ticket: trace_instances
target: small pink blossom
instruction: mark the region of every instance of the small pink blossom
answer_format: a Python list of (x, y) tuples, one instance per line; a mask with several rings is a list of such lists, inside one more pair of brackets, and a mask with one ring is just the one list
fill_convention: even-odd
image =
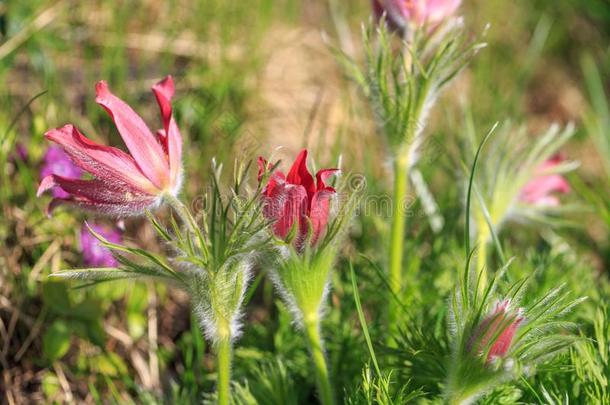
[[(118, 262), (109, 249), (103, 246), (99, 240), (94, 236), (85, 224), (82, 226), (80, 234), (80, 245), (82, 252), (84, 265), (92, 267), (114, 267), (118, 266)], [(117, 244), (122, 243), (122, 236), (121, 232), (118, 228), (94, 223), (88, 225), (92, 230), (108, 241)]]
[(58, 173), (52, 173), (43, 178), (38, 190), (38, 196), (50, 189), (60, 189), (68, 195), (54, 198), (49, 207), (50, 211), (59, 203), (72, 203), (84, 208), (114, 215), (136, 215), (159, 204), (164, 193), (177, 194), (181, 185), (182, 171), (181, 157), (182, 153), (182, 139), (172, 114), (171, 102), (174, 92), (173, 79), (169, 76), (151, 88), (160, 107), (163, 127), (154, 135), (139, 115), (132, 110), (126, 103), (111, 93), (105, 81), (98, 82), (96, 86), (96, 102), (106, 109), (113, 120), (128, 149), (129, 154), (117, 148), (97, 144), (86, 137), (75, 127), (69, 124), (61, 128), (50, 130), (45, 134), (46, 138), (58, 144), (78, 167), (94, 178), (85, 180), (70, 178)]
[(391, 28), (405, 29), (409, 25), (422, 26), (427, 25), (432, 28), (436, 26), (453, 15), (461, 4), (461, 0), (372, 0), (373, 13), (377, 19), (385, 12)]
[(487, 364), (495, 358), (505, 356), (511, 347), (514, 336), (519, 327), (523, 322), (522, 309), (512, 310), (510, 300), (507, 299), (496, 303), (493, 311), (479, 324), (469, 341), (468, 349), (471, 353), (475, 353), (481, 355), (487, 353), (486, 360)]
[(563, 159), (559, 156), (555, 156), (541, 164), (535, 172), (535, 177), (526, 184), (522, 189), (520, 195), (520, 200), (526, 203), (538, 206), (558, 206), (560, 203), (559, 198), (553, 193), (565, 194), (571, 192), (571, 187), (565, 178), (559, 174), (548, 174), (548, 172), (553, 170), (557, 166), (562, 163)]
[[(295, 244), (299, 250), (302, 246), (311, 228), (311, 245), (315, 244), (325, 230), (329, 219), (331, 197), (336, 194), (335, 189), (324, 183), (330, 176), (337, 173), (339, 169), (325, 169), (318, 171), (314, 179), (307, 167), (307, 150), (301, 150), (287, 175), (277, 170), (272, 173), (268, 183), (262, 192), (265, 199), (264, 213), (265, 217), (274, 221), (273, 228), (275, 235), (281, 238), (286, 238), (296, 221), (298, 221), (297, 235), (295, 239)], [(259, 157), (259, 182), (269, 165), (265, 159)]]

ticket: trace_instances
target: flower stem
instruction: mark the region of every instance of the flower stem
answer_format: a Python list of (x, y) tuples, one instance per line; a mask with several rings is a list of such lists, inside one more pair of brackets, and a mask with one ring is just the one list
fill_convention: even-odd
[(335, 401), (333, 391), (330, 383), (327, 362), (323, 350), (319, 327), (319, 319), (316, 317), (305, 322), (305, 330), (310, 352), (314, 365), (314, 369), (316, 376), (316, 381), (321, 403), (324, 405), (334, 405)]
[(231, 366), (231, 361), (232, 353), (230, 336), (220, 337), (220, 340), (216, 343), (217, 361), (217, 371), (218, 375), (217, 382), (217, 391), (218, 405), (228, 405), (230, 402), (230, 388)]
[[(416, 138), (421, 135), (425, 124), (425, 114), (424, 109), (427, 103), (430, 90), (430, 80), (426, 79), (422, 82), (412, 109), (409, 114), (409, 122), (405, 131), (403, 141), (394, 157), (394, 171), (393, 212), (389, 258), (389, 282), (392, 295), (389, 300), (388, 311), (388, 324), (390, 331), (396, 329), (400, 306), (395, 297), (401, 297), (402, 283), (402, 261), (404, 253), (404, 239), (408, 207), (407, 202), (409, 175), (409, 169), (414, 162), (410, 162), (413, 147), (417, 148), (421, 140)], [(390, 334), (390, 344), (394, 343)]]
[(408, 155), (404, 152), (400, 152), (400, 155), (395, 159), (394, 166), (393, 214), (391, 229), (391, 233), (389, 257), (389, 284), (391, 289), (392, 297), (390, 297), (388, 309), (388, 321), (390, 328), (394, 328), (398, 319), (399, 306), (394, 297), (400, 297), (400, 293), (402, 288), (402, 263), (404, 248), (404, 237), (406, 224), (407, 208), (405, 204), (408, 191), (408, 170), (409, 172)]

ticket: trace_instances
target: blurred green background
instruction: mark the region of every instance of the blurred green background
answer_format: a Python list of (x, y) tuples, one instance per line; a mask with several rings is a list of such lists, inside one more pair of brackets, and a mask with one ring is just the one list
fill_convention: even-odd
[[(343, 76), (322, 37), (357, 57), (360, 43), (359, 29), (370, 13), (368, 1), (313, 0), (187, 1), (68, 1), (4, 0), (0, 4), (0, 389), (3, 403), (190, 403), (205, 400), (215, 378), (207, 347), (191, 317), (187, 298), (160, 285), (117, 283), (76, 290), (47, 280), (48, 273), (82, 265), (77, 238), (82, 221), (93, 216), (60, 209), (49, 220), (44, 212), (49, 197), (36, 199), (39, 164), (47, 145), (43, 138), (45, 130), (71, 122), (96, 141), (118, 145), (121, 140), (106, 113), (94, 103), (94, 83), (102, 79), (150, 123), (160, 123), (149, 86), (168, 73), (176, 80), (176, 116), (186, 144), (186, 198), (194, 201), (204, 188), (212, 156), (232, 167), (233, 158), (246, 159), (269, 154), (280, 145), (282, 158), (307, 145), (320, 166), (335, 163), (341, 154), (344, 167), (367, 176), (368, 193), (386, 193), (390, 182), (383, 142), (376, 136), (370, 113), (355, 88)], [(408, 262), (414, 267), (412, 305), (429, 305), (430, 311), (415, 311), (414, 317), (441, 337), (444, 319), (443, 300), (451, 287), (452, 269), (459, 257), (459, 190), (454, 187), (455, 171), (448, 159), (467, 112), (481, 134), (497, 121), (515, 120), (539, 131), (552, 122), (576, 122), (580, 132), (564, 154), (583, 163), (573, 178), (574, 198), (587, 207), (576, 220), (581, 226), (557, 232), (558, 244), (516, 233), (507, 240), (511, 254), (519, 254), (517, 275), (546, 265), (548, 271), (538, 282), (540, 290), (551, 281), (564, 280), (577, 292), (593, 298), (574, 317), (582, 320), (585, 330), (593, 330), (594, 309), (605, 302), (610, 254), (608, 235), (610, 197), (604, 159), (591, 137), (609, 127), (608, 111), (595, 102), (610, 80), (610, 2), (606, 0), (465, 0), (461, 10), (472, 35), (481, 35), (488, 44), (440, 102), (429, 130), (438, 147), (421, 165), (448, 223), (443, 238), (432, 235), (424, 219), (412, 222), (408, 244), (418, 255)], [(235, 378), (242, 403), (310, 403), (315, 396), (304, 343), (290, 325), (290, 318), (266, 281), (257, 277), (248, 309), (245, 331), (236, 352)], [(334, 381), (347, 399), (358, 389), (368, 355), (357, 320), (347, 271), (338, 271), (331, 300), (329, 354)], [(374, 309), (383, 304), (375, 269), (355, 251), (382, 262), (384, 218), (358, 218), (345, 255), (355, 261), (365, 303), (375, 332)], [(405, 342), (404, 352), (388, 353), (386, 366), (397, 369), (398, 383), (435, 391), (433, 382), (416, 380), (412, 371), (418, 360)], [(154, 250), (160, 249), (146, 221), (131, 219), (126, 222), (128, 242)], [(536, 391), (561, 392), (564, 375), (546, 378), (544, 374), (520, 387), (521, 399), (537, 398)], [(27, 149), (27, 159), (15, 158), (17, 144)], [(562, 364), (575, 368), (567, 355)]]

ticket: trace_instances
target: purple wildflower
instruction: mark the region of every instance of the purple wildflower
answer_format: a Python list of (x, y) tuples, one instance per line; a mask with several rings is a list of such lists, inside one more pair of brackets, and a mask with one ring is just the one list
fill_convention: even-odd
[[(100, 242), (89, 230), (86, 224), (81, 227), (80, 241), (84, 264), (93, 267), (116, 267), (118, 264), (117, 260), (114, 258), (110, 250), (103, 246)], [(93, 223), (89, 223), (89, 227), (110, 242), (120, 244), (122, 241), (122, 236), (120, 230), (113, 226), (102, 225)]]
[[(68, 178), (79, 179), (82, 175), (82, 170), (77, 166), (71, 160), (61, 147), (53, 145), (48, 148), (44, 156), (40, 172), (40, 178), (44, 178), (50, 175), (57, 175)], [(69, 194), (59, 187), (54, 187), (52, 190), (52, 195), (56, 198), (65, 198), (69, 197)]]

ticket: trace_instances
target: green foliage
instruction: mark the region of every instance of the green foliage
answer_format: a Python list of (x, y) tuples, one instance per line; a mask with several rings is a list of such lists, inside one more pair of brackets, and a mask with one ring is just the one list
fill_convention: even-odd
[[(568, 173), (578, 167), (578, 162), (566, 161), (541, 173), (540, 168), (543, 163), (558, 153), (575, 132), (573, 126), (569, 125), (563, 129), (556, 125), (551, 126), (545, 133), (531, 137), (525, 127), (515, 128), (509, 124), (505, 124), (493, 135), (485, 147), (485, 158), (481, 160), (475, 179), (475, 186), (473, 190), (473, 198), (478, 207), (474, 215), (480, 228), (478, 232), (484, 233), (486, 241), (491, 238), (489, 227), (499, 233), (504, 223), (510, 221), (530, 222), (550, 226), (568, 223), (564, 214), (577, 211), (577, 207), (566, 204), (558, 206), (528, 204), (519, 200), (519, 193), (527, 183), (538, 176)], [(463, 145), (465, 156), (472, 156), (477, 142), (476, 135), (466, 127)], [(470, 157), (463, 160), (470, 161)]]
[(64, 321), (55, 321), (45, 333), (43, 337), (43, 351), (46, 358), (50, 363), (61, 358), (66, 354), (70, 346), (70, 336), (71, 336), (69, 328)]
[(380, 131), (386, 138), (391, 150), (406, 144), (408, 149), (416, 142), (416, 149), (419, 145), (417, 137), (424, 127), (431, 105), (437, 98), (440, 92), (468, 63), (477, 52), (486, 45), (470, 40), (464, 30), (463, 22), (457, 19), (448, 21), (431, 35), (423, 28), (407, 34), (411, 37), (401, 39), (399, 48), (394, 45), (396, 39), (383, 20), (379, 25), (370, 23), (362, 28), (362, 36), (365, 58), (364, 67), (360, 68), (357, 63), (336, 48), (334, 52), (348, 76), (357, 83), (369, 101)]
[[(179, 234), (162, 212), (146, 221), (131, 219), (126, 222), (129, 250), (121, 252), (122, 270), (90, 269), (86, 278), (73, 274), (87, 289), (71, 289), (64, 283), (49, 282), (46, 277), (57, 269), (82, 267), (75, 236), (81, 217), (71, 212), (44, 219), (44, 200), (35, 199), (39, 161), (45, 149), (41, 133), (72, 119), (94, 138), (110, 134), (110, 121), (93, 102), (92, 83), (105, 78), (124, 90), (129, 102), (144, 97), (152, 80), (168, 72), (177, 77), (176, 118), (189, 145), (185, 148), (189, 175), (185, 193), (190, 199), (215, 180), (206, 181), (211, 156), (228, 162), (237, 151), (241, 160), (254, 151), (234, 150), (242, 140), (266, 148), (266, 128), (252, 131), (250, 123), (266, 122), (269, 111), (258, 91), (265, 86), (263, 69), (285, 67), (272, 46), (290, 49), (289, 57), (296, 56), (302, 40), (309, 47), (312, 32), (344, 17), (327, 15), (326, 7), (290, 1), (255, 0), (250, 2), (206, 1), (194, 4), (115, 1), (101, 3), (24, 1), (9, 0), (0, 5), (0, 199), (0, 384), (0, 393), (42, 403), (84, 402), (119, 404), (200, 404), (214, 388), (216, 378), (210, 350), (181, 295), (157, 286), (157, 305), (148, 300), (154, 289), (128, 279), (148, 278), (180, 286), (185, 267), (203, 267), (183, 258), (191, 254), (200, 255), (202, 246), (229, 252), (242, 246), (245, 239), (233, 238), (220, 226), (204, 236), (204, 245), (182, 228), (179, 248), (165, 241)], [(322, 332), (335, 393), (342, 402), (356, 404), (443, 403), (453, 348), (446, 310), (459, 267), (463, 266), (464, 165), (470, 166), (475, 145), (463, 141), (471, 134), (460, 128), (462, 97), (469, 102), (466, 130), (484, 128), (508, 116), (533, 128), (552, 119), (581, 123), (578, 96), (586, 91), (590, 104), (581, 120), (585, 129), (570, 138), (562, 149), (587, 167), (569, 175), (576, 196), (569, 200), (585, 199), (592, 211), (578, 210), (579, 228), (547, 230), (503, 222), (497, 237), (506, 257), (515, 257), (509, 272), (498, 278), (496, 296), (504, 296), (518, 280), (529, 279), (521, 304), (530, 308), (556, 286), (565, 283), (564, 292), (592, 298), (564, 315), (554, 326), (577, 325), (580, 337), (573, 346), (514, 379), (498, 385), (476, 402), (480, 404), (546, 403), (583, 404), (608, 402), (608, 300), (610, 289), (607, 282), (609, 209), (607, 161), (608, 117), (606, 76), (608, 32), (606, 0), (539, 0), (521, 3), (477, 1), (463, 3), (468, 32), (491, 22), (486, 48), (446, 96), (426, 130), (438, 145), (438, 151), (429, 151), (424, 143), (419, 165), (446, 222), (441, 234), (434, 234), (425, 224), (420, 202), (413, 205), (405, 242), (409, 253), (405, 291), (395, 297), (401, 310), (397, 331), (388, 331), (381, 315), (388, 303), (388, 282), (383, 270), (387, 218), (372, 215), (356, 219), (331, 273)], [(233, 394), (237, 403), (315, 403), (318, 399), (305, 338), (296, 332), (287, 306), (275, 300), (263, 269), (250, 269), (257, 281), (244, 294), (244, 333), (235, 353)], [(396, 52), (401, 39), (370, 27), (369, 60), (343, 66), (355, 77), (376, 68), (377, 80), (360, 85), (376, 84), (376, 121), (386, 145), (399, 145), (411, 120), (400, 120), (423, 88), (414, 78), (411, 88), (404, 72), (428, 73), (428, 59), (416, 66), (408, 50), (392, 64), (388, 53)], [(315, 86), (324, 86), (324, 100), (333, 99), (333, 111), (321, 108), (324, 124), (342, 126), (323, 128), (320, 145), (336, 144), (324, 158), (335, 159), (340, 152), (356, 173), (367, 164), (367, 193), (376, 198), (388, 188), (387, 160), (374, 137), (356, 137), (370, 132), (350, 90), (336, 95), (332, 74), (315, 72)], [(530, 139), (520, 128), (501, 126), (481, 155), (476, 187), (481, 195), (495, 189), (485, 201), (489, 211), (500, 213), (517, 188), (506, 166), (505, 143), (521, 143), (523, 152), (512, 157), (521, 162), (540, 138)], [(159, 357), (160, 384), (145, 389), (135, 357), (152, 369), (153, 353)], [(245, 278), (226, 276), (240, 271), (208, 260), (205, 265), (219, 270), (218, 284), (244, 284)], [(369, 13), (368, 3), (344, 3), (348, 24), (361, 22)], [(564, 224), (565, 205), (563, 209), (527, 217), (551, 225)], [(146, 309), (158, 310), (158, 350), (153, 350)], [(457, 134), (464, 147), (454, 165), (447, 161)], [(509, 188), (486, 185), (500, 166)], [(30, 155), (26, 161), (15, 159), (15, 144), (25, 144)], [(32, 23), (48, 10), (58, 10), (43, 28)], [(215, 297), (234, 309), (238, 298), (231, 293)], [(302, 72), (285, 71), (286, 79), (299, 84)], [(450, 42), (473, 45), (466, 33)], [(219, 206), (227, 207), (229, 193), (222, 193)], [(211, 225), (209, 218), (196, 217), (197, 225)], [(375, 47), (383, 34), (390, 46)], [(315, 58), (332, 63), (313, 47)], [(156, 117), (157, 111), (143, 111), (144, 117)], [(129, 348), (112, 331), (132, 342)], [(240, 211), (244, 200), (237, 198), (234, 206)], [(480, 200), (473, 190), (473, 209)], [(384, 345), (390, 335), (396, 347)], [(581, 60), (584, 81), (577, 75)], [(29, 103), (43, 89), (49, 92)], [(293, 105), (295, 112), (311, 106)], [(311, 86), (297, 90), (309, 95)], [(277, 39), (270, 47), (262, 40)], [(391, 104), (390, 95), (402, 101)], [(580, 59), (582, 51), (593, 57)]]

